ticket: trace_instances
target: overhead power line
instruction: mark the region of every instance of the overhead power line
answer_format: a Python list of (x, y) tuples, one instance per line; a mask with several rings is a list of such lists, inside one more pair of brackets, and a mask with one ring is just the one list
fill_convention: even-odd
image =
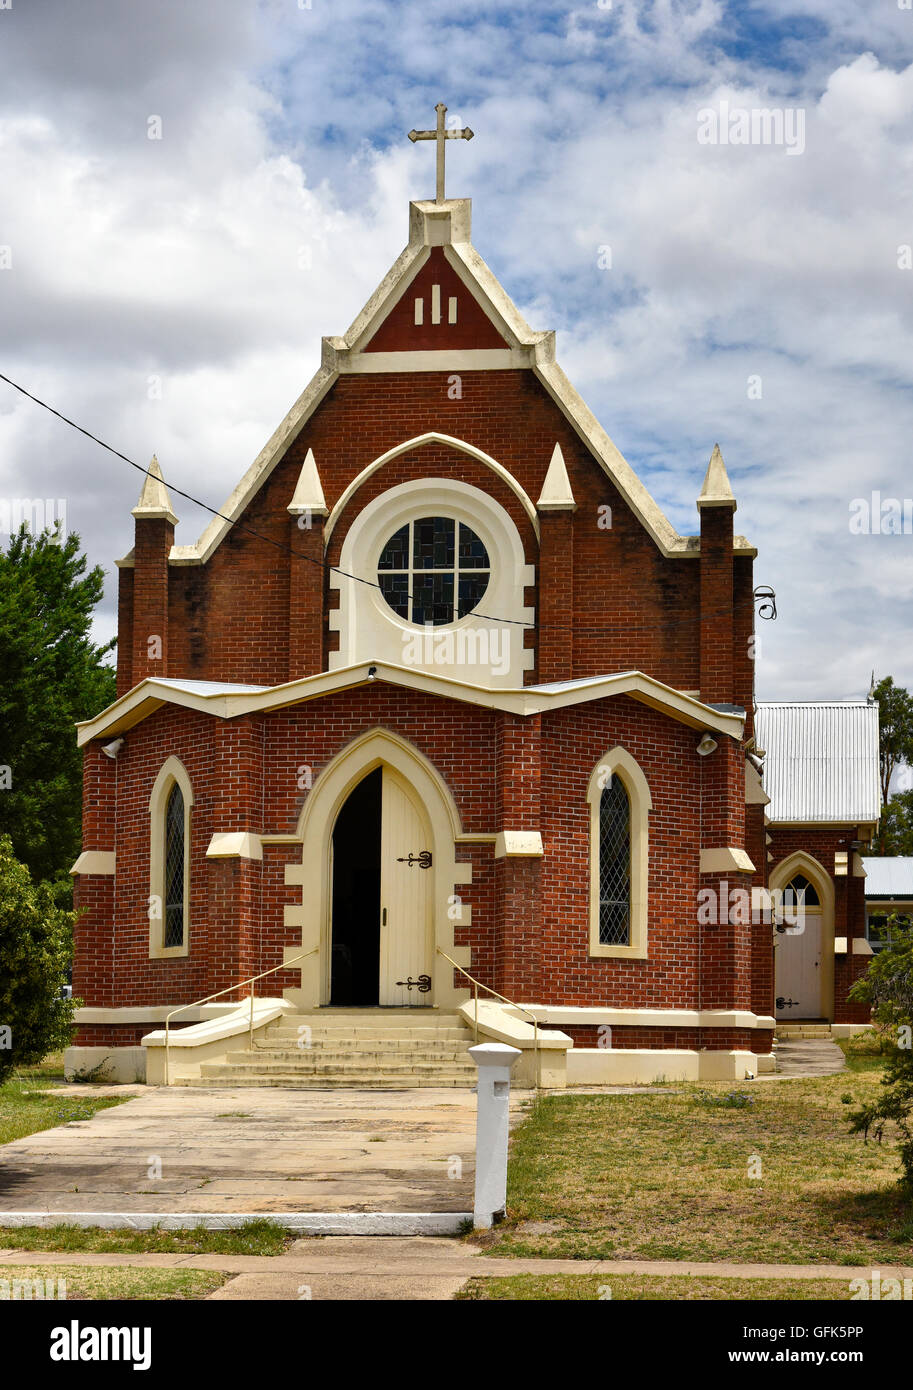
[[(264, 534), (239, 520), (229, 517), (167, 479), (162, 479), (167, 489), (223, 521), (233, 528), (278, 550), (317, 566), (327, 573), (333, 573), (383, 593), (381, 585), (309, 555), (284, 542)], [(684, 625), (685, 620), (672, 618), (658, 622), (638, 624), (624, 623), (588, 627), (578, 623), (526, 622), (522, 620), (488, 615), (473, 608), (472, 616), (480, 620), (532, 630), (569, 631), (576, 634), (605, 635), (666, 630)], [(144, 475), (149, 475), (147, 469), (1, 372), (0, 378), (18, 392), (102, 448)], [(776, 617), (776, 603), (771, 604), (772, 591), (758, 591), (754, 596), (762, 604), (758, 614), (766, 619), (765, 607), (774, 607), (770, 617)], [(728, 615), (728, 609), (700, 613), (701, 620)], [(397, 595), (413, 601), (413, 594)]]

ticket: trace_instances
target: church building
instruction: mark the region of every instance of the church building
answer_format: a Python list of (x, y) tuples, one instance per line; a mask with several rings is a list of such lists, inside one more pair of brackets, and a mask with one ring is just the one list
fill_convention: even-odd
[(509, 1041), (523, 1050), (516, 1077), (552, 1086), (676, 1078), (737, 1079), (773, 1068), (775, 931), (768, 916), (737, 907), (767, 880), (765, 799), (753, 761), (754, 546), (733, 528), (736, 505), (720, 450), (713, 447), (696, 507), (697, 535), (679, 535), (559, 367), (553, 332), (532, 331), (472, 245), (469, 201), (444, 197), (440, 137), (438, 198), (409, 204), (409, 243), (345, 335), (324, 338), (320, 368), (196, 544), (175, 545), (173, 502), (154, 458), (134, 511), (135, 545), (119, 563), (118, 699), (77, 731), (85, 757), (83, 852), (74, 868), (79, 909), (72, 992), (83, 1001), (68, 1070), (105, 1061), (112, 1075), (191, 1084), (468, 1084), (472, 1037)]

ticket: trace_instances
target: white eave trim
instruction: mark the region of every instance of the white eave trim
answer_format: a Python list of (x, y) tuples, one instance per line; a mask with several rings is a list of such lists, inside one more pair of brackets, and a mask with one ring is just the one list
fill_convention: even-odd
[(377, 681), (525, 717), (591, 701), (625, 694), (699, 731), (708, 729), (733, 737), (742, 737), (744, 716), (719, 711), (636, 670), (601, 677), (569, 682), (551, 688), (531, 687), (514, 690), (494, 689), (384, 662), (367, 661), (273, 687), (239, 687), (238, 691), (194, 689), (190, 683), (153, 679), (145, 680), (94, 718), (77, 724), (79, 747), (111, 732), (128, 730), (167, 702), (225, 719), (282, 708)]

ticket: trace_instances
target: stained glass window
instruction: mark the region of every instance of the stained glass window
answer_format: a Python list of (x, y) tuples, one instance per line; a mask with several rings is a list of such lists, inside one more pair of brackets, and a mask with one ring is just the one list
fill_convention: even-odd
[(604, 945), (630, 945), (631, 846), (630, 833), (630, 808), (628, 794), (620, 778), (615, 775), (602, 792), (599, 809), (599, 944)]
[(184, 944), (185, 901), (185, 823), (184, 798), (180, 787), (175, 783), (168, 797), (165, 814), (165, 877), (164, 948), (179, 947)]
[(468, 526), (451, 518), (437, 516), (414, 520), (399, 528), (383, 547), (378, 563), (378, 581), (384, 598), (400, 618), (418, 625), (441, 625), (451, 623), (473, 611), (484, 597), (490, 578), (490, 561), (484, 543)]

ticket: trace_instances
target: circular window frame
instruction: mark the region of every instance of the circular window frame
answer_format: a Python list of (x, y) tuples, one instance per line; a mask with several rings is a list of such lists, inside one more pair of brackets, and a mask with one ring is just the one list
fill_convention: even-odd
[[(514, 688), (523, 685), (523, 672), (532, 666), (535, 652), (524, 644), (524, 628), (534, 626), (536, 609), (526, 603), (525, 592), (535, 584), (536, 566), (528, 561), (522, 536), (511, 514), (491, 494), (463, 480), (432, 475), (392, 486), (368, 500), (347, 527), (329, 584), (339, 595), (339, 606), (329, 612), (330, 631), (339, 633), (339, 647), (329, 657), (330, 670), (369, 660), (402, 664), (403, 641), (428, 632), (441, 636), (498, 620), (509, 625), (509, 668), (492, 679), (488, 665), (451, 667), (435, 658), (434, 671), (466, 681)], [(490, 584), (480, 605), (471, 613), (451, 623), (427, 627), (404, 620), (390, 607), (377, 584), (377, 562), (391, 535), (408, 520), (442, 514), (467, 524), (484, 544), (490, 560)]]
[[(382, 575), (406, 573), (410, 580), (407, 591), (410, 613), (414, 602), (414, 580), (416, 575), (440, 573), (454, 575), (454, 607), (459, 605), (459, 527), (463, 525), (484, 548), (487, 565), (467, 570), (465, 574), (486, 574), (488, 583), (482, 596), (466, 614), (440, 623), (418, 623), (411, 616), (403, 619), (380, 588), (379, 597), (394, 619), (413, 631), (421, 631), (428, 627), (441, 632), (455, 629), (474, 616), (484, 604), (491, 591), (495, 570), (491, 556), (491, 547), (483, 536), (461, 516), (455, 513), (452, 508), (439, 508), (432, 512), (419, 512), (408, 517), (387, 534), (379, 549), (375, 566), (375, 581), (380, 587)], [(406, 570), (381, 570), (379, 566), (380, 557), (394, 536), (405, 527), (436, 519), (451, 521), (454, 525), (454, 566), (435, 566), (425, 569), (416, 569), (414, 562), (413, 538), (414, 532), (410, 532), (409, 566)]]

